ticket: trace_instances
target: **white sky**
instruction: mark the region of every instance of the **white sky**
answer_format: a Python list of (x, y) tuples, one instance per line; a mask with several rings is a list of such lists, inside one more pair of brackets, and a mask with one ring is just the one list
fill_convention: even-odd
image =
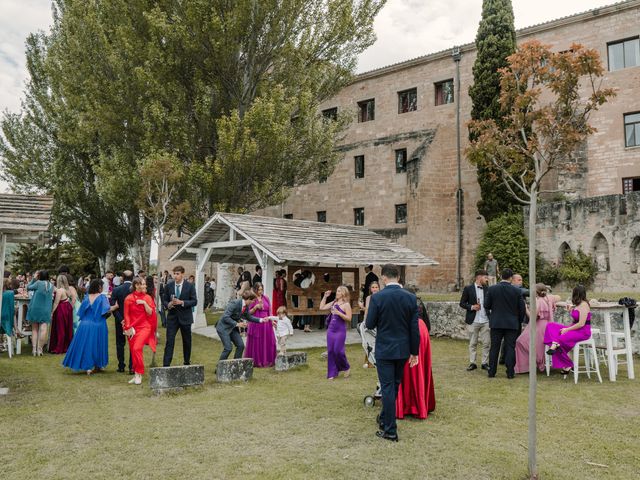
[[(481, 13), (482, 0), (389, 0), (374, 23), (378, 39), (375, 44), (361, 55), (358, 71), (366, 71), (473, 41)], [(15, 111), (19, 110), (21, 92), (27, 76), (25, 64), (24, 45), (27, 35), (31, 32), (48, 28), (51, 22), (51, 0), (0, 0), (0, 111), (8, 110)], [(520, 28), (612, 3), (612, 0), (513, 0), (516, 28)], [(6, 189), (5, 185), (0, 185), (0, 189)]]

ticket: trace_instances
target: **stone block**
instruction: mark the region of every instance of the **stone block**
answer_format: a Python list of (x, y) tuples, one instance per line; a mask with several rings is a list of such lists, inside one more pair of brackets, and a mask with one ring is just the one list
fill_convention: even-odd
[(253, 359), (245, 358), (240, 359), (220, 360), (217, 366), (216, 372), (217, 382), (248, 381), (253, 376)]
[(182, 366), (150, 368), (150, 387), (154, 392), (158, 393), (174, 391), (180, 391), (187, 387), (201, 386), (204, 382), (204, 365), (187, 365)]
[(0, 396), (4, 396), (9, 394), (9, 388), (0, 388)]
[(307, 352), (288, 352), (285, 354), (281, 354), (277, 355), (275, 363), (275, 371), (286, 371), (296, 367), (302, 366), (307, 364)]

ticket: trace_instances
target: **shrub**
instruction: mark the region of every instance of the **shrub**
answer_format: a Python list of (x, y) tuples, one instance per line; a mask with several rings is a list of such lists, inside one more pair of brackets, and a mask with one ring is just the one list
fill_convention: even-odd
[(597, 272), (597, 268), (591, 256), (579, 249), (576, 253), (568, 252), (564, 255), (561, 263), (559, 267), (560, 279), (569, 285), (582, 284), (586, 287), (590, 286), (593, 282)]
[(536, 252), (536, 283), (543, 283), (546, 285), (553, 287), (557, 285), (561, 280), (559, 267), (547, 261), (540, 252)]
[(501, 271), (506, 268), (511, 268), (514, 272), (522, 275), (526, 285), (528, 277), (528, 240), (524, 233), (522, 213), (506, 213), (488, 222), (476, 251), (474, 270), (483, 269), (487, 254), (491, 252), (498, 263)]

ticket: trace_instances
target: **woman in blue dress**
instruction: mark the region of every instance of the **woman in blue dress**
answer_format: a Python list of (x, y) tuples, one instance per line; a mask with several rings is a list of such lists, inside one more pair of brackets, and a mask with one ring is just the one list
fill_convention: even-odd
[(15, 299), (14, 290), (10, 287), (12, 287), (10, 279), (5, 279), (3, 283), (2, 304), (0, 327), (0, 334), (5, 334), (9, 337), (13, 335), (14, 320), (15, 314)]
[(31, 336), (33, 352), (33, 356), (41, 356), (43, 351), (43, 347), (47, 337), (48, 326), (51, 322), (52, 317), (53, 295), (54, 288), (49, 279), (49, 275), (47, 270), (38, 271), (27, 287), (27, 291), (32, 291), (33, 295), (30, 301), (27, 312), (27, 319), (30, 323), (32, 327)]
[(88, 293), (85, 297), (78, 311), (80, 322), (77, 330), (63, 360), (62, 365), (76, 371), (85, 371), (89, 376), (96, 370), (104, 369), (108, 363), (108, 332), (106, 319), (115, 307), (111, 307), (107, 296), (101, 294), (102, 290), (102, 279), (92, 279), (89, 285)]

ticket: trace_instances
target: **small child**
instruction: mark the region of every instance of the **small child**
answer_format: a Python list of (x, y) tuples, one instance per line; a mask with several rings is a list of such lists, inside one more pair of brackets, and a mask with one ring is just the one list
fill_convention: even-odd
[(281, 305), (277, 310), (277, 316), (266, 317), (273, 322), (274, 330), (278, 342), (279, 354), (283, 355), (286, 354), (286, 341), (288, 336), (293, 335), (293, 327), (291, 322), (287, 315), (287, 308)]

